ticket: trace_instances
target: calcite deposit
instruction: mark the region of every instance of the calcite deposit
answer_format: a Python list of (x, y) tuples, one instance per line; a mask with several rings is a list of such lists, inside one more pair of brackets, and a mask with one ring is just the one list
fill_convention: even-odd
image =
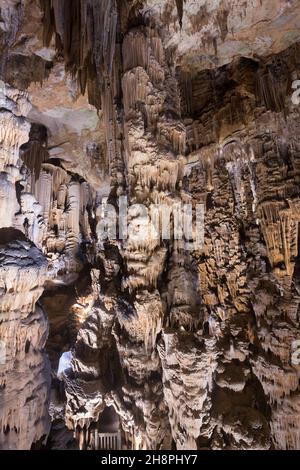
[[(300, 2), (291, 0), (0, 0), (0, 449), (247, 450), (300, 450), (300, 249)], [(199, 243), (192, 243), (196, 231), (200, 229)], [(181, 220), (185, 230), (181, 233), (176, 222)]]

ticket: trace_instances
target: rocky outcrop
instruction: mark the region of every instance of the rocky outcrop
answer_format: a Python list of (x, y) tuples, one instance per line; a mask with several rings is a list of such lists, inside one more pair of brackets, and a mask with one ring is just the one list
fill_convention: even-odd
[(47, 276), (47, 262), (45, 257), (37, 247), (27, 239), (23, 233), (17, 229), (17, 217), (20, 207), (17, 188), (21, 179), (19, 149), (28, 138), (30, 126), (22, 116), (23, 110), (27, 108), (26, 94), (8, 88), (2, 90), (1, 127), (0, 135), (1, 151), (0, 161), (1, 169), (1, 217), (0, 240), (1, 318), (0, 322), (1, 354), (1, 410), (0, 419), (1, 449), (19, 449), (30, 448), (33, 442), (47, 436), (49, 429), (48, 406), (50, 379), (50, 368), (44, 350), (48, 328), (45, 312), (37, 302), (43, 291), (43, 286)]
[[(300, 11), (298, 1), (159, 1), (25, 0), (21, 2), (5, 1), (1, 7), (0, 46), (3, 53), (0, 88), (1, 154), (0, 224), (1, 348), (9, 344), (1, 371), (0, 443), (3, 448), (30, 448), (33, 443), (47, 441), (48, 448), (97, 449), (102, 442), (98, 435), (113, 424), (124, 449), (299, 449), (299, 207), (299, 106), (293, 96), (300, 72), (299, 33)], [(190, 244), (200, 208), (204, 209), (203, 234), (199, 244)], [(56, 376), (61, 353), (73, 358)], [(50, 371), (44, 348), (49, 325), (50, 331), (46, 349), (51, 360), (52, 389), (50, 394)], [(182, 238), (177, 223), (181, 217), (187, 230)], [(127, 202), (129, 209), (125, 221), (120, 216)], [(182, 204), (190, 204), (190, 213), (181, 213)], [(48, 412), (53, 422), (49, 431)]]
[(1, 377), (1, 449), (23, 449), (30, 448), (33, 442), (47, 436), (49, 429), (48, 407), (50, 379), (50, 366), (44, 351), (48, 330), (47, 318), (44, 311), (37, 302), (42, 292), (47, 273), (47, 263), (45, 258), (39, 250), (29, 242), (15, 229), (0, 229), (0, 272), (1, 294), (1, 322), (0, 329), (2, 348), (0, 371)]

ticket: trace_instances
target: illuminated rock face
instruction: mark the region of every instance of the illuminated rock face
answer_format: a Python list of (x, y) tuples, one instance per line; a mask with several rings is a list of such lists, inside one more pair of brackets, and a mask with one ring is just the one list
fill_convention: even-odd
[[(0, 48), (0, 448), (30, 449), (31, 447), (95, 449), (101, 444), (97, 436), (109, 428), (109, 418), (125, 449), (296, 449), (300, 447), (300, 346), (299, 319), (300, 289), (299, 226), (300, 214), (300, 138), (297, 81), (300, 77), (300, 9), (298, 1), (159, 1), (26, 0), (1, 2)], [(190, 250), (186, 241), (161, 240), (147, 218), (140, 220), (141, 203), (162, 222), (160, 204), (167, 208), (182, 203), (201, 204), (205, 207), (203, 248)], [(137, 238), (133, 229), (127, 240), (101, 239), (103, 199), (119, 210), (120, 197), (128, 199), (130, 228), (140, 228), (146, 237)], [(71, 366), (55, 377), (60, 357), (71, 350)]]
[[(47, 263), (44, 255), (18, 232), (11, 229), (0, 229), (1, 242), (0, 248), (1, 310), (1, 340), (5, 346), (4, 354), (0, 365), (1, 383), (1, 449), (19, 449), (30, 448), (32, 443), (47, 435), (50, 426), (48, 410), (50, 379), (50, 365), (46, 355), (43, 351), (47, 337), (48, 325), (46, 314), (37, 302), (42, 293), (47, 271)], [(3, 237), (7, 238), (4, 243)], [(11, 241), (7, 241), (8, 236)]]

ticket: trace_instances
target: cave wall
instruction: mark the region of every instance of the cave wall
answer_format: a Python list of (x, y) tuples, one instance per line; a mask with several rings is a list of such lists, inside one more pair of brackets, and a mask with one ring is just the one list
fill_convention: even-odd
[[(113, 406), (120, 419), (123, 447), (137, 449), (298, 449), (300, 436), (299, 369), (297, 347), (299, 343), (299, 143), (299, 104), (293, 99), (293, 84), (300, 74), (299, 26), (300, 8), (296, 1), (199, 2), (159, 1), (76, 0), (1, 2), (0, 44), (1, 49), (0, 116), (1, 170), (0, 211), (1, 341), (9, 345), (1, 372), (0, 448), (29, 448), (41, 439), (59, 446), (49, 425), (59, 418), (73, 432), (80, 449), (97, 449), (96, 429), (105, 410)], [(188, 240), (163, 240), (150, 230), (145, 238), (101, 239), (104, 196), (119, 211), (119, 197), (126, 196), (130, 204), (143, 204), (153, 212), (159, 203), (170, 207), (181, 202), (204, 205), (204, 247), (188, 250)], [(59, 354), (72, 348), (73, 362), (63, 379), (65, 398), (59, 404), (52, 398)], [(140, 211), (131, 207), (128, 217), (132, 229), (139, 221)], [(47, 349), (51, 363), (44, 352), (49, 323), (50, 333)]]

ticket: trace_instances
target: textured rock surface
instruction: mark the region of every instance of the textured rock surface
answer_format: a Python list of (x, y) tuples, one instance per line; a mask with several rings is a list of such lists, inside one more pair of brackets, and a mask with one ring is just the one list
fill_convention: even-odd
[[(103, 430), (106, 417), (119, 426), (124, 449), (300, 449), (299, 343), (300, 263), (299, 253), (300, 175), (299, 106), (292, 101), (292, 83), (300, 77), (300, 10), (299, 1), (268, 0), (200, 1), (35, 0), (7, 1), (0, 2), (0, 334), (2, 357), (0, 364), (0, 448), (29, 448), (45, 444), (47, 448), (98, 449), (97, 432)], [(205, 205), (204, 248), (187, 250), (187, 240), (162, 240), (145, 217), (141, 225), (148, 237), (138, 239), (134, 236), (141, 219), (138, 206), (130, 209), (128, 218), (132, 232), (128, 240), (101, 239), (104, 196), (117, 209), (120, 196), (127, 196), (129, 204), (143, 204), (154, 213), (158, 203), (170, 207), (185, 202)], [(56, 374), (61, 353), (72, 351), (71, 365), (59, 379)]]
[[(46, 260), (39, 250), (26, 241), (14, 237), (14, 234), (8, 233), (13, 241), (2, 244), (1, 238), (0, 255), (1, 310), (1, 339), (5, 344), (5, 362), (0, 365), (1, 383), (1, 449), (19, 449), (30, 448), (31, 444), (47, 434), (49, 430), (48, 406), (50, 379), (50, 366), (43, 350), (47, 337), (48, 328), (46, 316), (41, 306), (36, 303), (41, 294), (46, 276), (47, 268)], [(6, 229), (0, 229), (0, 238), (7, 233)]]

